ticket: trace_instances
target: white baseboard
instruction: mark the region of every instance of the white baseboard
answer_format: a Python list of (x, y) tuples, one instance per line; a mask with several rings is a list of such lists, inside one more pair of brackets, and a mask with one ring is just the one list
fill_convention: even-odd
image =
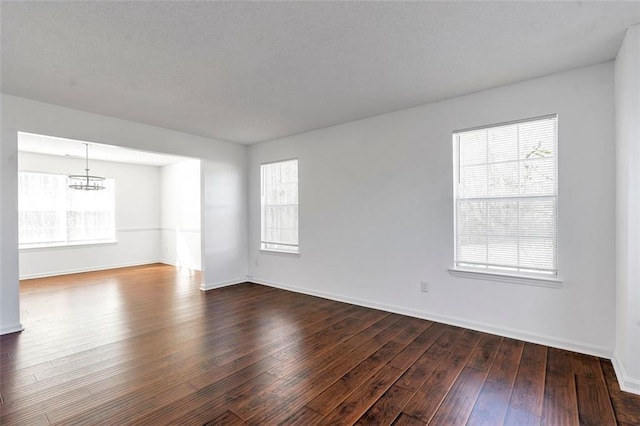
[(173, 266), (177, 268), (185, 268), (187, 269), (201, 271), (201, 269), (196, 267), (192, 265), (178, 265), (178, 263), (170, 260), (164, 259), (158, 261), (158, 263), (162, 263), (168, 265)]
[(9, 326), (5, 326), (0, 328), (0, 335), (2, 335), (14, 333), (19, 332), (24, 330), (24, 328), (21, 323), (17, 323)]
[(640, 380), (632, 378), (628, 376), (624, 367), (624, 364), (620, 361), (618, 356), (615, 353), (611, 360), (618, 380), (619, 385), (622, 391), (640, 395)]
[(393, 305), (331, 293), (318, 291), (274, 282), (252, 277), (247, 280), (252, 282), (291, 291), (371, 308), (433, 321), (515, 339), (586, 354), (610, 359), (613, 351), (605, 347), (594, 346), (581, 342), (533, 333), (522, 330), (488, 324), (469, 320), (401, 307)]
[(239, 284), (250, 281), (247, 277), (241, 277), (243, 278), (238, 278), (227, 280), (210, 283), (202, 283), (200, 287), (200, 291), (206, 291), (215, 289), (229, 286)]
[(93, 267), (81, 268), (66, 270), (54, 271), (45, 273), (35, 274), (20, 275), (19, 279), (24, 280), (57, 276), (88, 272), (128, 267), (148, 265), (158, 263), (164, 263), (160, 260), (154, 260), (150, 261), (126, 263)]

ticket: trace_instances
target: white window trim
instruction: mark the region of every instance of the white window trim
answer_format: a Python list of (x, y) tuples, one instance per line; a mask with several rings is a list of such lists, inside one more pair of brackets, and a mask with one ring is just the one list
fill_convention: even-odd
[[(457, 181), (459, 170), (459, 158), (458, 147), (456, 143), (453, 144), (454, 164), (453, 162), (454, 184), (453, 200), (454, 206), (453, 222), (454, 250), (454, 266), (448, 269), (449, 274), (454, 277), (484, 280), (508, 283), (520, 284), (551, 288), (563, 288), (563, 282), (557, 274), (548, 276), (540, 275), (528, 275), (516, 273), (502, 273), (494, 271), (485, 271), (463, 268), (455, 265), (456, 254), (457, 198), (457, 191), (455, 183)], [(558, 113), (533, 117), (456, 130), (452, 131), (452, 135), (458, 133), (505, 125), (515, 124), (542, 119), (555, 117), (557, 126), (558, 118)], [(555, 166), (556, 214), (558, 215), (559, 205), (559, 173), (558, 168), (559, 160), (557, 127), (556, 128)], [(559, 230), (556, 235), (556, 250), (559, 250)], [(556, 258), (560, 255), (556, 251)], [(560, 220), (557, 216), (555, 220)]]
[(269, 254), (280, 255), (294, 257), (300, 257), (301, 253), (298, 251), (289, 251), (270, 249), (264, 248), (260, 248), (259, 251), (260, 253)]
[(545, 278), (537, 276), (529, 276), (510, 274), (502, 274), (498, 273), (472, 270), (457, 268), (449, 268), (448, 271), (450, 275), (454, 277), (493, 281), (499, 282), (519, 284), (543, 287), (552, 288), (563, 288), (563, 281), (556, 277)]

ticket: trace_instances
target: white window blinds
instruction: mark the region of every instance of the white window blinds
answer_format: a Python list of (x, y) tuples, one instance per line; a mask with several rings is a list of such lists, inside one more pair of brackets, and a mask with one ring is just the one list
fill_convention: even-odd
[(261, 228), (261, 249), (268, 250), (298, 253), (299, 249), (298, 242), (298, 159), (261, 165), (261, 209), (262, 213)]
[(68, 189), (67, 176), (33, 172), (19, 172), (18, 178), (19, 192), (19, 246), (23, 248), (54, 245), (61, 245), (115, 241), (114, 179), (105, 179), (106, 189), (99, 191), (84, 191)]
[(556, 276), (557, 269), (557, 115), (453, 133), (455, 172), (455, 267), (459, 269), (476, 269), (507, 274)]

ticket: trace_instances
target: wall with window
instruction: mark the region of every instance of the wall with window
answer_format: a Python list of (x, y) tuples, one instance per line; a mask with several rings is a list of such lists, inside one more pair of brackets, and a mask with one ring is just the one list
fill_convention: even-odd
[[(115, 179), (115, 219), (116, 243), (90, 244), (35, 248), (24, 248), (20, 250), (20, 278), (29, 278), (150, 263), (160, 261), (160, 169), (157, 167), (92, 160), (90, 164), (92, 173), (98, 175)], [(18, 158), (18, 167), (20, 171), (40, 172), (66, 175), (83, 172), (85, 166), (83, 159), (20, 152)]]
[[(255, 145), (249, 148), (250, 272), (254, 281), (322, 296), (367, 305), (594, 354), (610, 356), (614, 347), (615, 295), (615, 206), (614, 91), (613, 66), (611, 62), (505, 86), (448, 100)], [(558, 288), (450, 276), (454, 260), (453, 179), (452, 131), (558, 113), (558, 165), (559, 169), (558, 220), (558, 270), (563, 284)], [(260, 164), (291, 158), (299, 158), (299, 254), (260, 252)], [(427, 292), (421, 292), (421, 281), (427, 281)]]
[(163, 263), (174, 265), (190, 269), (201, 270), (201, 177), (199, 160), (187, 160), (165, 166), (160, 168), (161, 204), (161, 251), (160, 255)]

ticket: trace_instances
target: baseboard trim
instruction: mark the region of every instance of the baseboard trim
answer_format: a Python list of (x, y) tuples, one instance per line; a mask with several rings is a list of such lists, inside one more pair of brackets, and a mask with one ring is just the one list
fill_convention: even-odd
[(159, 263), (165, 263), (160, 260), (149, 260), (151, 261), (137, 262), (127, 263), (104, 266), (83, 268), (74, 269), (50, 272), (46, 273), (22, 275), (18, 278), (21, 280), (26, 280), (40, 278), (52, 277), (56, 276), (73, 274), (96, 271), (121, 268), (128, 267), (148, 265)]
[(610, 359), (613, 352), (608, 348), (590, 345), (585, 343), (566, 339), (562, 339), (505, 327), (500, 327), (480, 322), (471, 321), (460, 318), (431, 313), (363, 299), (349, 297), (333, 293), (323, 292), (284, 284), (252, 277), (249, 281), (255, 283), (318, 297), (357, 305), (361, 306), (409, 316), (438, 322), (501, 336), (529, 342)]
[(193, 267), (185, 265), (179, 265), (175, 262), (171, 262), (173, 261), (163, 259), (158, 262), (166, 265), (173, 266), (177, 268), (183, 268), (188, 269), (194, 271), (203, 271), (199, 268)]
[(9, 334), (20, 332), (24, 330), (24, 328), (21, 323), (18, 323), (0, 328), (0, 335), (4, 335)]
[(628, 376), (623, 363), (619, 361), (617, 354), (614, 354), (611, 360), (617, 377), (620, 388), (623, 391), (635, 394), (640, 396), (640, 380), (632, 378)]
[(249, 280), (245, 277), (241, 277), (243, 278), (238, 278), (210, 283), (202, 283), (200, 287), (200, 291), (207, 291), (215, 289), (234, 285), (243, 283)]

